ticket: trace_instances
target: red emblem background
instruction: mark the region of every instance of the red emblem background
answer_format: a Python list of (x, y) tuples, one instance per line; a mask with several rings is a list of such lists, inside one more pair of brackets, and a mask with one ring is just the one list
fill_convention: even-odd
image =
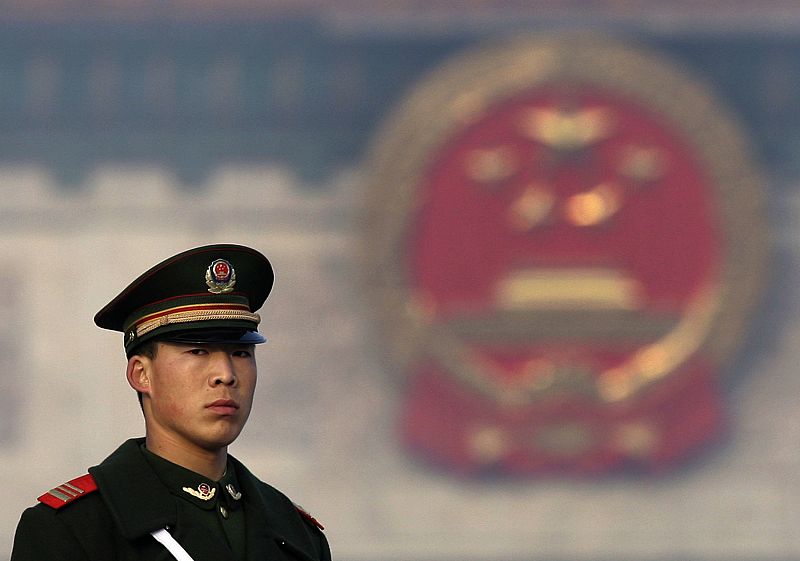
[(212, 265), (214, 280), (217, 282), (227, 282), (230, 278), (231, 272), (231, 268), (228, 262), (220, 259), (215, 261)]
[(407, 446), (425, 457), (462, 473), (602, 472), (633, 464), (654, 472), (674, 464), (714, 438), (722, 425), (721, 370), (738, 343), (757, 299), (766, 253), (766, 238), (759, 209), (760, 187), (738, 129), (702, 86), (664, 60), (616, 43), (572, 37), (519, 42), (462, 56), (429, 78), (397, 112), (379, 138), (373, 159), (367, 262), (393, 356), (406, 381), (400, 428)]

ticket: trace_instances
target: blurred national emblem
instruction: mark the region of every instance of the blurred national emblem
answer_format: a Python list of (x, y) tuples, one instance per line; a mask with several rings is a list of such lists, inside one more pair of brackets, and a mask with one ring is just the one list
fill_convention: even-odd
[(769, 241), (761, 211), (763, 190), (742, 134), (720, 103), (698, 80), (657, 55), (602, 38), (569, 36), (517, 41), (468, 53), (434, 72), (396, 109), (375, 142), (368, 172), (369, 194), (366, 244), (368, 277), (381, 317), (382, 335), (405, 383), (399, 424), (405, 445), (416, 454), (461, 474), (603, 473), (630, 467), (657, 473), (687, 459), (714, 440), (724, 426), (723, 372), (741, 341), (761, 291)]

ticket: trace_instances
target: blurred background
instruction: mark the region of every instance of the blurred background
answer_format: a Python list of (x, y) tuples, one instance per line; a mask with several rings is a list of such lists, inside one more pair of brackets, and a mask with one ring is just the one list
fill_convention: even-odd
[[(800, 559), (800, 411), (798, 273), (800, 257), (800, 7), (793, 1), (480, 1), (464, 2), (43, 0), (4, 2), (0, 25), (0, 465), (7, 478), (7, 505), (0, 516), (0, 557), (9, 555), (19, 514), (42, 493), (99, 463), (125, 439), (144, 433), (136, 397), (125, 382), (122, 337), (93, 326), (92, 315), (149, 266), (185, 248), (217, 241), (253, 245), (270, 257), (276, 270), (276, 289), (261, 312), (268, 343), (258, 348), (260, 380), (253, 415), (231, 452), (321, 520), (338, 561), (787, 560)], [(556, 229), (550, 211), (566, 200), (565, 222), (580, 233)], [(532, 42), (523, 55), (497, 47), (512, 37)], [(652, 275), (633, 281), (612, 266)], [(520, 108), (530, 112), (521, 125), (507, 116)], [(590, 30), (597, 44), (568, 39)], [(485, 189), (472, 199), (470, 180)]]

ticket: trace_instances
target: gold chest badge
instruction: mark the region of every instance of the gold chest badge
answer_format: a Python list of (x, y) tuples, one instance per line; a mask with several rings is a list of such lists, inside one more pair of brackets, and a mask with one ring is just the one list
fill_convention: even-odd
[(207, 501), (213, 499), (216, 493), (216, 488), (206, 483), (202, 483), (198, 485), (197, 490), (189, 487), (183, 487), (182, 490), (190, 495), (202, 500)]

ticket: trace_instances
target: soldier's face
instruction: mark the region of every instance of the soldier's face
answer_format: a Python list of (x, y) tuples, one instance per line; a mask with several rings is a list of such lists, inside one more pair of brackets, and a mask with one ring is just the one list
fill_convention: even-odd
[(146, 372), (146, 383), (144, 405), (148, 436), (161, 439), (163, 444), (213, 451), (226, 447), (239, 435), (250, 413), (257, 375), (253, 345), (191, 345), (160, 342), (154, 359), (143, 358)]

